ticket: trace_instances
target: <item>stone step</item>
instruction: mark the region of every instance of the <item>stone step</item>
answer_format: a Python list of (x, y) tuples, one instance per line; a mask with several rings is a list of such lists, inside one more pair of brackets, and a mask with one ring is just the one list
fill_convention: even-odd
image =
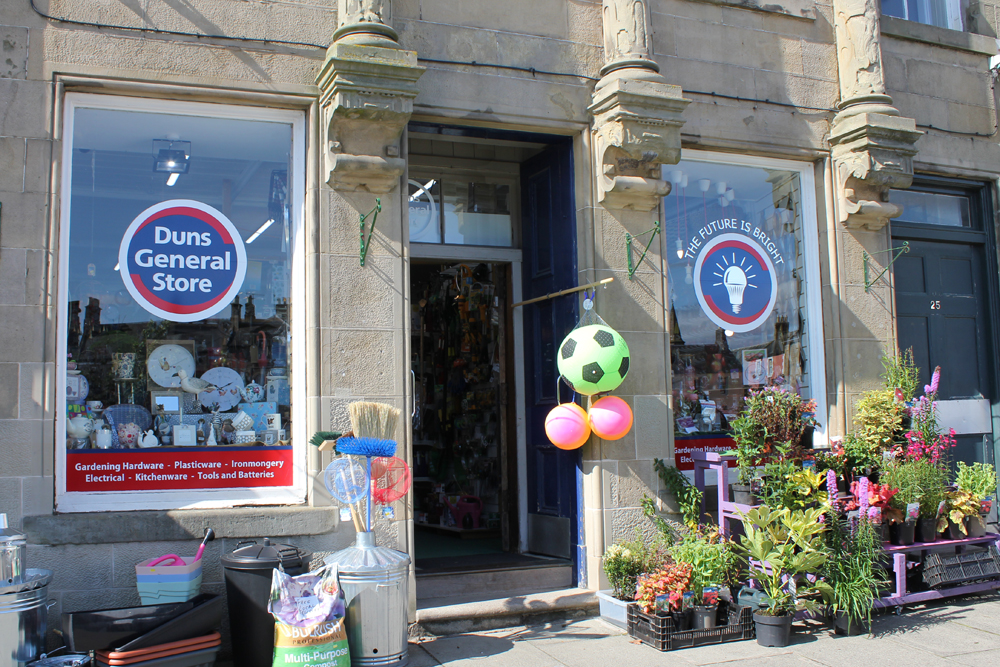
[(422, 602), (436, 600), (435, 605), (443, 602), (467, 602), (489, 597), (520, 595), (563, 589), (571, 587), (573, 574), (571, 562), (553, 559), (530, 565), (522, 564), (483, 568), (467, 571), (446, 571), (422, 573), (418, 570), (416, 576), (416, 596), (419, 607)]
[(432, 605), (431, 601), (418, 604), (415, 623), (410, 626), (409, 635), (412, 640), (487, 630), (553, 622), (562, 620), (583, 618), (597, 615), (599, 610), (598, 601), (594, 591), (578, 588), (567, 588), (559, 590), (455, 604)]

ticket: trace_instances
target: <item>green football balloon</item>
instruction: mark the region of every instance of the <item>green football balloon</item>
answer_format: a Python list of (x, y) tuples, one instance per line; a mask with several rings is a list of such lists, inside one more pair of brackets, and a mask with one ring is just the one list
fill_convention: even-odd
[(627, 374), (629, 367), (629, 349), (622, 336), (606, 325), (595, 324), (580, 327), (571, 331), (561, 343), (557, 357), (557, 366), (561, 375), (576, 392), (583, 395), (591, 395), (612, 391), (620, 386)]

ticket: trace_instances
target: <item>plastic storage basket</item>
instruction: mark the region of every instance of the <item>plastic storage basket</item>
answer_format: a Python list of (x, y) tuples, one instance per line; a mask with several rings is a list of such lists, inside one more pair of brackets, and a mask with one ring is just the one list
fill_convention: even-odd
[(755, 626), (752, 615), (753, 609), (748, 606), (741, 606), (731, 602), (726, 606), (720, 601), (718, 620), (726, 620), (726, 625), (718, 625), (714, 628), (685, 630), (681, 631), (675, 629), (673, 619), (667, 615), (652, 615), (642, 612), (638, 605), (628, 605), (628, 631), (629, 635), (660, 651), (668, 651), (684, 648), (750, 639), (755, 638)]
[(137, 590), (143, 605), (162, 604), (174, 602), (185, 602), (199, 595), (202, 578), (202, 560), (192, 560), (188, 563), (176, 556), (163, 556), (136, 565)]
[(923, 580), (931, 588), (985, 580), (1000, 579), (1000, 552), (995, 545), (990, 545), (986, 550), (969, 552), (950, 556), (944, 556), (940, 554), (931, 554), (926, 557), (923, 570)]

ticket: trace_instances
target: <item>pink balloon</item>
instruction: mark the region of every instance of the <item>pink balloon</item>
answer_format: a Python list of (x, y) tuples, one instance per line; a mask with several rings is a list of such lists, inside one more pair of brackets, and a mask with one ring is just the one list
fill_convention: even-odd
[(615, 396), (606, 396), (593, 403), (589, 411), (589, 423), (594, 433), (599, 437), (606, 440), (618, 440), (628, 433), (633, 423), (633, 413), (625, 401)]
[(545, 421), (545, 431), (549, 439), (556, 447), (566, 450), (576, 449), (582, 446), (590, 436), (591, 430), (587, 417), (587, 413), (578, 405), (574, 403), (559, 404), (549, 412)]

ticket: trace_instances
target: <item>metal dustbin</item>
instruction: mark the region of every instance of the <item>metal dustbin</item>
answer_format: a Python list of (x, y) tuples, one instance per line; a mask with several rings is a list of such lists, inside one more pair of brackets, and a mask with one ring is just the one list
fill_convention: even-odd
[(328, 556), (324, 562), (339, 566), (339, 581), (346, 600), (346, 628), (350, 650), (352, 667), (374, 667), (391, 666), (402, 667), (408, 661), (407, 624), (408, 584), (410, 559), (406, 554), (389, 548), (376, 546), (373, 532), (358, 533), (355, 545)]
[(221, 561), (224, 568), (234, 665), (241, 667), (271, 667), (273, 659), (275, 624), (273, 616), (267, 611), (271, 588), (272, 572), (280, 566), (289, 575), (298, 575), (306, 570), (310, 554), (292, 545), (286, 544), (272, 544), (269, 538), (264, 538), (262, 544), (255, 541), (239, 543), (234, 551), (223, 556)]
[(42, 569), (25, 569), (20, 584), (0, 586), (0, 667), (23, 667), (40, 656), (45, 647), (47, 620), (47, 587), (52, 578), (52, 571)]

